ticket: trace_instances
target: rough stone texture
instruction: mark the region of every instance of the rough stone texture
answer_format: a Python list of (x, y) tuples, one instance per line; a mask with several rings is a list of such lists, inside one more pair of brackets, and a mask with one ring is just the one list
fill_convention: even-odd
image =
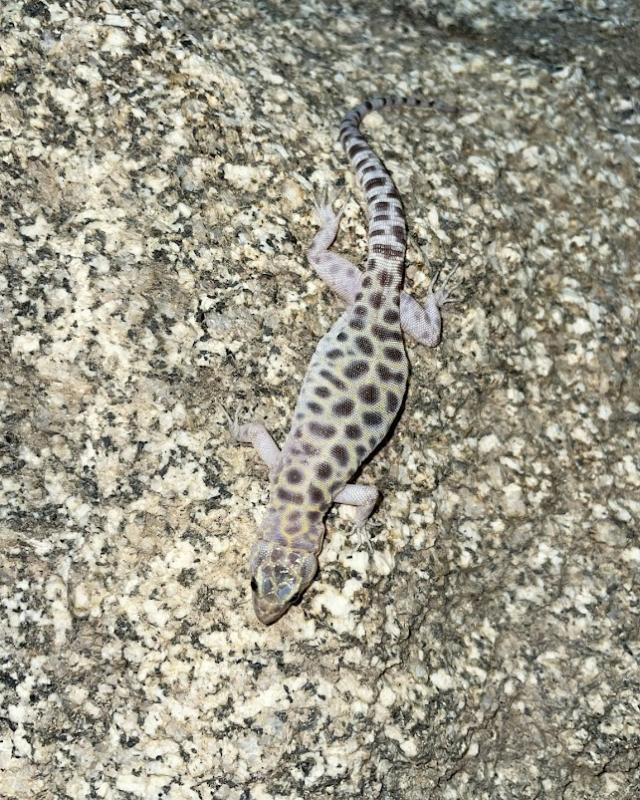
[[(638, 594), (640, 492), (638, 327), (639, 15), (636, 2), (418, 2), (390, 5), (269, 2), (62, 2), (5, 0), (0, 13), (0, 228), (1, 586), (0, 796), (4, 798), (144, 798), (246, 800), (377, 798), (384, 800), (630, 799), (640, 797), (640, 649)], [(266, 472), (250, 449), (230, 445), (221, 406), (263, 419), (281, 439), (313, 344), (338, 313), (338, 305), (305, 264), (304, 249), (313, 234), (312, 191), (353, 180), (335, 139), (341, 113), (367, 93), (418, 91), (461, 106), (459, 118), (415, 113), (370, 116), (365, 128), (403, 192), (411, 233), (408, 285), (419, 296), (436, 270), (458, 264), (466, 300), (448, 313), (445, 342), (436, 353), (410, 346), (413, 372), (406, 409), (393, 438), (362, 474), (384, 490), (383, 503), (369, 526), (371, 548), (352, 539), (347, 511), (330, 514), (321, 574), (297, 609), (267, 631), (252, 617), (244, 564), (266, 496)], [(350, 201), (338, 248), (358, 259), (364, 252), (364, 219), (357, 191)]]

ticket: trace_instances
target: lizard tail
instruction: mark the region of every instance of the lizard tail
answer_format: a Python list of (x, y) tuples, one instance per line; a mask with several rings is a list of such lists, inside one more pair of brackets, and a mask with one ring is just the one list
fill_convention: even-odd
[(406, 242), (406, 225), (404, 212), (398, 191), (390, 174), (380, 159), (373, 151), (359, 128), (360, 122), (367, 113), (384, 107), (413, 106), (434, 107), (436, 102), (417, 97), (374, 96), (366, 99), (347, 113), (341, 122), (339, 138), (350, 160), (367, 203), (368, 227), (368, 253), (366, 271), (377, 275), (379, 283), (399, 290), (402, 279)]

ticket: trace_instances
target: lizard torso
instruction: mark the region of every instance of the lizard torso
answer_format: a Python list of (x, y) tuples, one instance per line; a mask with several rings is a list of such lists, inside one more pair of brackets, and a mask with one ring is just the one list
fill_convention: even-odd
[(297, 599), (313, 579), (324, 536), (324, 515), (366, 457), (380, 444), (396, 418), (406, 390), (408, 371), (401, 321), (401, 298), (406, 242), (406, 225), (402, 204), (392, 178), (358, 128), (366, 113), (387, 105), (420, 105), (418, 98), (373, 98), (364, 101), (344, 116), (339, 135), (366, 198), (368, 221), (368, 252), (364, 271), (357, 276), (351, 304), (319, 343), (313, 355), (301, 387), (290, 430), (277, 461), (272, 465), (270, 504), (251, 556), (252, 585), (256, 612), (264, 623), (274, 622)]

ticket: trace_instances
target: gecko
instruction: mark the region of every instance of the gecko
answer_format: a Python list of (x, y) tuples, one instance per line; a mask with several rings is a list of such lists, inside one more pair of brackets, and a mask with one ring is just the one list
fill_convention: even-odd
[(337, 236), (344, 208), (334, 211), (335, 200), (326, 196), (315, 204), (319, 228), (307, 252), (308, 260), (320, 278), (346, 303), (346, 310), (318, 343), (301, 386), (290, 429), (281, 450), (263, 424), (230, 422), (231, 433), (235, 441), (252, 444), (270, 471), (270, 501), (249, 558), (250, 584), (255, 614), (264, 625), (272, 624), (299, 600), (316, 575), (325, 532), (324, 518), (334, 502), (355, 506), (355, 527), (362, 527), (378, 502), (379, 492), (375, 486), (349, 482), (362, 463), (381, 443), (398, 417), (407, 387), (409, 365), (404, 345), (404, 335), (433, 348), (440, 342), (442, 329), (441, 308), (456, 299), (445, 282), (436, 290), (432, 281), (424, 306), (403, 290), (407, 226), (400, 197), (391, 175), (359, 129), (365, 114), (386, 107), (435, 105), (418, 97), (369, 97), (348, 112), (341, 122), (339, 136), (366, 200), (368, 223), (367, 254), (363, 271), (331, 249)]

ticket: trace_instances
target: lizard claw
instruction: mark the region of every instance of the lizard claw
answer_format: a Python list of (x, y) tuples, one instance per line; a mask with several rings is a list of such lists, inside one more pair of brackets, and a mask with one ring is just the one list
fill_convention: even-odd
[(333, 210), (334, 203), (345, 195), (345, 186), (330, 193), (326, 186), (316, 193), (314, 204), (316, 218), (321, 228), (331, 223), (339, 225), (349, 198), (346, 196), (337, 212)]
[(457, 263), (448, 273), (439, 287), (435, 288), (442, 271), (441, 269), (438, 270), (431, 282), (429, 291), (434, 296), (439, 307), (449, 303), (461, 302), (463, 298), (455, 296), (454, 292), (460, 288), (461, 283), (458, 281), (450, 285), (450, 281), (457, 271), (459, 266)]

